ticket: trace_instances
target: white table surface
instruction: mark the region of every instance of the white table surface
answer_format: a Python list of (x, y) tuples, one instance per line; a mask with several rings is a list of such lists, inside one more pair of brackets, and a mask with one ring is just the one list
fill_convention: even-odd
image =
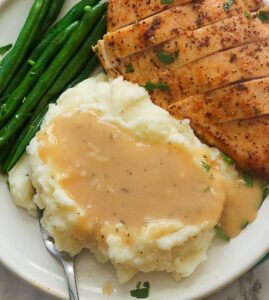
[[(266, 262), (256, 267), (250, 271), (241, 278), (221, 291), (203, 300), (269, 300), (269, 261)], [(0, 300), (54, 300), (55, 298), (44, 294), (34, 289), (30, 286), (21, 280), (4, 268), (5, 267), (0, 266)], [(126, 297), (126, 298), (131, 299), (133, 298)], [(107, 299), (109, 300), (109, 296)]]

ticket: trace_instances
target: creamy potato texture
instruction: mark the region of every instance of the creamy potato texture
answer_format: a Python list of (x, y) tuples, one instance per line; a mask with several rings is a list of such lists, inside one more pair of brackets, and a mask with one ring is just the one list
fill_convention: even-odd
[[(206, 259), (206, 253), (215, 235), (215, 226), (222, 223), (231, 236), (239, 234), (241, 222), (250, 222), (254, 220), (259, 203), (260, 190), (257, 183), (252, 189), (247, 188), (233, 167), (228, 165), (221, 159), (219, 151), (202, 144), (195, 136), (187, 120), (180, 122), (174, 119), (165, 111), (152, 103), (146, 91), (141, 87), (119, 79), (111, 80), (102, 74), (97, 77), (86, 80), (63, 94), (55, 105), (51, 105), (40, 131), (28, 147), (27, 154), (10, 173), (11, 192), (15, 200), (19, 198), (23, 186), (27, 186), (26, 194), (18, 204), (32, 211), (34, 203), (45, 209), (43, 224), (55, 239), (57, 248), (75, 255), (85, 248), (89, 248), (100, 262), (110, 261), (115, 266), (120, 282), (126, 282), (139, 271), (168, 271), (176, 280), (190, 275), (200, 263)], [(233, 201), (240, 191), (246, 199)], [(239, 219), (234, 217), (237, 208), (243, 209)]]

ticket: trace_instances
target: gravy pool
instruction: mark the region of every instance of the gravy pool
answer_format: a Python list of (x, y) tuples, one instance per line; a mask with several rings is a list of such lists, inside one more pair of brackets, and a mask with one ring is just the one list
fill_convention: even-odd
[(246, 187), (240, 180), (229, 185), (211, 171), (205, 171), (202, 162), (200, 166), (195, 163), (191, 153), (169, 144), (153, 143), (138, 141), (129, 134), (120, 130), (108, 123), (100, 121), (93, 112), (87, 111), (58, 116), (46, 128), (37, 135), (41, 145), (39, 152), (41, 159), (52, 167), (55, 173), (64, 174), (60, 182), (65, 192), (87, 212), (87, 220), (93, 227), (95, 223), (109, 222), (114, 223), (121, 222), (130, 227), (141, 227), (145, 222), (153, 220), (176, 219), (187, 225), (195, 225), (206, 221), (215, 225), (221, 217), (221, 227), (232, 237), (239, 233), (243, 222), (251, 222), (255, 219), (261, 199), (261, 188), (256, 182), (253, 188)]

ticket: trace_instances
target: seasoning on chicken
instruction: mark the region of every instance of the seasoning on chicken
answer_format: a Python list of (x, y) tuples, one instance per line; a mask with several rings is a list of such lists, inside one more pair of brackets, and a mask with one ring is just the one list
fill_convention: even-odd
[(255, 172), (268, 179), (269, 179), (269, 141), (268, 137), (269, 131), (269, 77), (242, 83), (200, 95), (193, 96), (169, 106), (170, 113), (175, 117), (179, 119), (190, 119), (192, 127), (200, 138), (206, 142), (220, 149), (236, 161), (243, 170)]
[(191, 0), (175, 0), (169, 1), (153, 0), (149, 1), (141, 0), (109, 0), (108, 17), (108, 32), (114, 31), (142, 19), (167, 9), (167, 8), (184, 4), (193, 1)]
[[(144, 86), (149, 91), (152, 101), (166, 109), (179, 119), (189, 118), (194, 131), (206, 142), (217, 147), (235, 160), (243, 170), (255, 172), (269, 179), (269, 143), (268, 139), (269, 127), (269, 7), (263, 7), (259, 13), (255, 13), (263, 4), (263, 0), (199, 0), (184, 4), (176, 2), (170, 6), (150, 8), (151, 1), (112, 1), (109, 10), (109, 28), (117, 31), (106, 34), (103, 40), (98, 42), (95, 50), (103, 65), (110, 75), (115, 76), (121, 75), (126, 79)], [(129, 19), (124, 17), (124, 11), (134, 10)], [(127, 7), (131, 2), (133, 6)]]
[(213, 23), (244, 11), (246, 8), (242, 1), (237, 0), (229, 9), (224, 9), (224, 6), (227, 0), (203, 0), (181, 6), (173, 7), (158, 14), (114, 32), (108, 33), (104, 36), (103, 40), (99, 41), (95, 49), (96, 52), (105, 68), (110, 68), (110, 62), (120, 59), (146, 49), (160, 44), (166, 41), (181, 35), (187, 32)]
[(269, 38), (268, 40), (259, 41), (246, 45), (228, 50), (216, 53), (189, 64), (182, 68), (174, 72), (163, 72), (158, 78), (157, 82), (153, 79), (151, 82), (156, 85), (159, 82), (165, 83), (167, 87), (166, 89), (154, 89), (152, 92), (152, 100), (156, 103), (164, 107), (172, 103), (186, 98), (193, 95), (202, 93), (217, 89), (237, 82), (242, 81), (269, 76), (269, 64), (267, 63), (269, 60)]
[[(127, 57), (123, 59), (117, 59), (110, 63), (119, 74), (124, 74), (125, 79), (141, 84), (143, 84), (149, 80), (153, 80), (158, 81), (160, 74), (171, 71), (175, 72), (180, 68), (191, 62), (219, 51), (235, 47), (262, 39), (269, 38), (269, 23), (263, 23), (259, 18), (257, 13), (251, 13), (248, 18), (243, 14), (237, 15), (227, 19), (187, 33), (179, 37), (177, 37), (158, 46)], [(128, 72), (128, 66), (132, 65), (132, 72)], [(263, 11), (269, 12), (269, 7), (265, 7)]]

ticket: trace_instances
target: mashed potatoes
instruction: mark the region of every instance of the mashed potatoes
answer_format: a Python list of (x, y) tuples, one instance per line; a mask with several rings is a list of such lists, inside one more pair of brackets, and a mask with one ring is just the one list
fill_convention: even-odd
[[(139, 271), (165, 271), (171, 273), (176, 280), (190, 275), (200, 263), (206, 259), (206, 253), (214, 237), (214, 227), (219, 222), (220, 214), (212, 220), (206, 220), (192, 225), (175, 218), (152, 220), (148, 221), (136, 231), (131, 228), (127, 228), (124, 222), (118, 222), (112, 225), (107, 222), (100, 223), (98, 228), (88, 231), (78, 225), (85, 216), (85, 209), (72, 199), (60, 183), (66, 174), (56, 172), (49, 163), (44, 161), (40, 155), (41, 140), (35, 136), (27, 150), (27, 154), (15, 168), (10, 172), (9, 177), (11, 192), (17, 204), (24, 207), (32, 212), (34, 208), (34, 203), (45, 210), (43, 224), (56, 240), (57, 249), (66, 251), (74, 255), (78, 253), (84, 248), (90, 249), (98, 261), (103, 262), (110, 261), (115, 266), (120, 282), (126, 282)], [(96, 78), (89, 79), (81, 83), (76, 87), (65, 92), (55, 105), (51, 105), (42, 126), (41, 130), (48, 132), (53, 129), (49, 126), (56, 117), (64, 115), (68, 116), (72, 112), (93, 111), (102, 122), (108, 123), (142, 141), (173, 145), (185, 150), (191, 155), (194, 163), (206, 174), (208, 163), (211, 167), (211, 176), (224, 177), (229, 181), (237, 175), (234, 168), (224, 163), (220, 156), (219, 151), (202, 144), (195, 136), (187, 120), (180, 122), (172, 118), (167, 112), (153, 104), (144, 88), (124, 81), (120, 78), (112, 80), (101, 74)], [(221, 211), (224, 202), (220, 200)], [(53, 135), (48, 134), (49, 138), (53, 139)], [(205, 193), (210, 188), (205, 187)], [(33, 186), (36, 192), (34, 196)]]

